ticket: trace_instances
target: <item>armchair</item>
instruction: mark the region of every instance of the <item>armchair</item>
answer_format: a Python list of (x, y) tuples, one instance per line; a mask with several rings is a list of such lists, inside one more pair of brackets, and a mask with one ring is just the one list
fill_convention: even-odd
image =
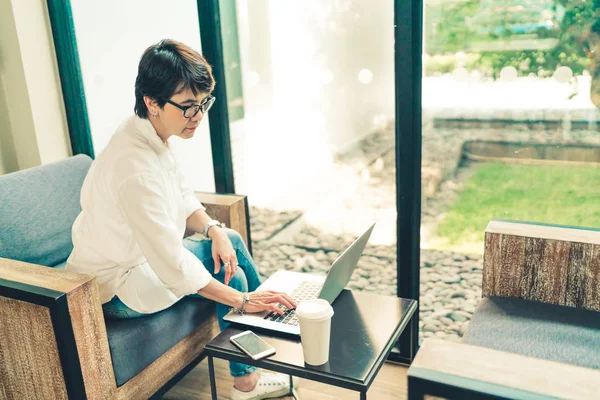
[[(90, 157), (79, 155), (62, 161), (0, 177), (0, 398), (142, 399), (159, 397), (202, 360), (204, 347), (218, 332), (214, 303), (206, 300), (184, 299), (169, 309), (145, 318), (129, 320), (104, 320), (98, 288), (94, 277), (62, 270), (71, 250), (71, 226), (80, 211), (79, 198), (82, 183), (91, 163)], [(246, 196), (197, 193), (198, 198), (207, 207), (207, 212), (238, 231), (249, 244), (248, 208)]]
[(426, 394), (447, 398), (512, 398), (596, 398), (600, 390), (600, 272), (600, 230), (526, 223), (493, 219), (486, 228), (482, 290), (483, 297), (475, 312), (461, 344), (431, 339), (425, 340), (408, 372), (409, 399), (422, 399)]

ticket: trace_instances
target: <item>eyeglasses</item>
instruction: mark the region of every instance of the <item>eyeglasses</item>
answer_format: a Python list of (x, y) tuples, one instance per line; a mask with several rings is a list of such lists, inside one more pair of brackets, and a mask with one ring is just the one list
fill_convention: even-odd
[(168, 99), (164, 98), (162, 100), (182, 110), (185, 118), (193, 118), (200, 110), (204, 114), (210, 110), (216, 98), (212, 96), (208, 96), (203, 102), (203, 103), (199, 105), (183, 106)]

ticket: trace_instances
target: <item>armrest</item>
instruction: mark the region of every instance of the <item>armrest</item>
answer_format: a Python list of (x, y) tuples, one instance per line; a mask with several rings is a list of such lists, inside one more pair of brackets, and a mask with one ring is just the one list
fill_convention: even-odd
[(422, 394), (428, 394), (450, 398), (461, 398), (459, 397), (445, 397), (452, 393), (476, 392), (502, 398), (523, 399), (537, 398), (533, 394), (558, 398), (583, 399), (596, 398), (600, 390), (600, 371), (586, 368), (489, 349), (482, 347), (446, 341), (438, 339), (425, 339), (408, 371), (409, 388), (409, 398), (417, 398), (414, 392), (418, 390)]
[(10, 397), (37, 398), (114, 398), (116, 391), (116, 386), (98, 288), (95, 279), (90, 276), (8, 259), (0, 258), (0, 348), (0, 368), (3, 378), (4, 393)]
[(482, 293), (484, 297), (492, 296), (513, 297), (600, 311), (600, 230), (538, 224), (501, 220), (492, 220), (486, 228)]
[(226, 226), (237, 231), (243, 238), (249, 250), (251, 250), (251, 243), (249, 217), (249, 212), (247, 196), (232, 194), (217, 194), (213, 193), (195, 192), (196, 196), (201, 203), (205, 206), (207, 214), (213, 218), (225, 223)]

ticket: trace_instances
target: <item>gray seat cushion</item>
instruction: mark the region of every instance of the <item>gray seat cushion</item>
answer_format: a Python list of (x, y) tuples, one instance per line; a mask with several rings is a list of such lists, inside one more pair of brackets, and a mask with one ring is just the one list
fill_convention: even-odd
[(563, 306), (554, 305), (520, 299), (493, 297), (483, 299), (474, 314), (468, 330), (463, 338), (464, 343), (570, 364), (591, 368), (600, 368), (600, 313)]
[(214, 312), (215, 303), (207, 300), (187, 298), (180, 301), (168, 309), (158, 313), (145, 317), (131, 319), (115, 320), (106, 319), (106, 325), (109, 345), (117, 386), (121, 386), (148, 366), (181, 340), (190, 334)]
[(63, 270), (67, 269), (66, 268), (66, 260), (62, 262), (53, 266), (52, 267), (56, 269)]
[(49, 266), (53, 266), (66, 260), (72, 249), (71, 228), (80, 210), (80, 193), (83, 182), (92, 162), (88, 156), (79, 155), (61, 161), (5, 175), (0, 177), (0, 257)]

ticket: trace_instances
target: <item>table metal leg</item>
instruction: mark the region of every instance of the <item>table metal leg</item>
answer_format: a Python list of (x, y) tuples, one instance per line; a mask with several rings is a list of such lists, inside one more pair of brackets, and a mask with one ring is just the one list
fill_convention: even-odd
[(301, 399), (296, 390), (294, 388), (291, 392), (292, 397), (296, 400), (301, 400)]
[(367, 398), (367, 393), (366, 391), (364, 392), (360, 392), (360, 400), (366, 400)]
[(300, 398), (298, 394), (293, 385), (293, 376), (291, 375), (289, 375), (290, 381), (290, 392), (289, 394), (296, 400), (300, 400)]
[(212, 400), (217, 400), (217, 392), (215, 379), (213, 358), (212, 356), (208, 356), (209, 376), (210, 380), (211, 392)]

